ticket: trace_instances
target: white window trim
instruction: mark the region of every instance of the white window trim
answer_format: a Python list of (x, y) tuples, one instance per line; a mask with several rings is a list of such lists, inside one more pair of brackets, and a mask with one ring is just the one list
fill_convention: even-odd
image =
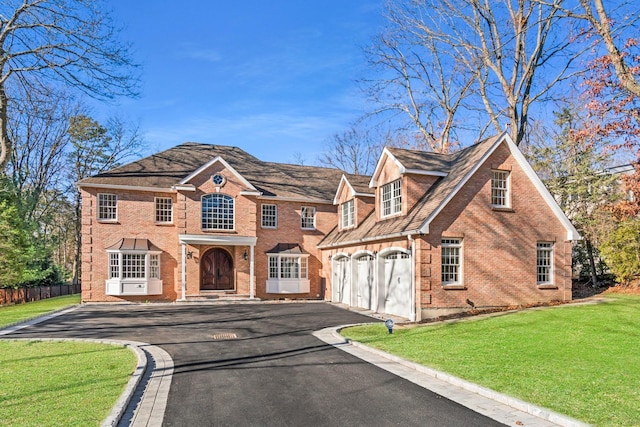
[[(201, 196), (200, 211), (200, 217), (201, 229), (204, 231), (230, 232), (235, 231), (235, 227), (236, 223), (235, 218), (236, 211), (235, 202), (235, 198), (227, 194), (221, 193), (208, 193), (210, 194), (205, 194)], [(204, 212), (203, 203), (204, 198), (210, 196), (225, 196), (230, 198), (232, 205), (233, 213), (232, 220), (232, 228), (208, 228), (204, 227), (204, 220), (203, 216)]]
[[(302, 206), (301, 209), (301, 216), (300, 214), (301, 221), (300, 225), (302, 230), (316, 230), (316, 215), (317, 211), (315, 207), (307, 206)], [(306, 210), (312, 210), (313, 214), (312, 217), (313, 223), (311, 227), (307, 227), (303, 226), (304, 220), (309, 218), (304, 216), (305, 209)]]
[[(109, 277), (106, 281), (106, 295), (122, 296), (145, 295), (158, 295), (162, 294), (161, 266), (161, 251), (133, 251), (107, 250), (108, 258), (107, 264)], [(144, 255), (144, 277), (136, 278), (123, 278), (123, 254), (136, 255)], [(157, 266), (159, 277), (155, 278), (150, 276), (151, 270), (151, 256), (157, 256), (158, 265)], [(112, 277), (111, 260), (111, 254), (115, 254), (118, 256), (117, 269), (117, 277)]]
[[(538, 241), (536, 247), (536, 281), (538, 286), (555, 286), (554, 277), (554, 243), (547, 241)], [(549, 253), (548, 280), (540, 281), (538, 275), (539, 277), (538, 269), (541, 267), (545, 267), (540, 265), (540, 260), (539, 253), (542, 251)]]
[[(106, 223), (113, 222), (118, 222), (118, 195), (114, 193), (98, 193), (97, 198), (96, 215), (97, 221)], [(113, 196), (115, 199), (115, 218), (104, 218), (100, 217), (101, 205), (101, 196)]]
[[(288, 294), (307, 293), (310, 291), (309, 268), (309, 254), (288, 254), (267, 254), (267, 284), (266, 282), (267, 293)], [(297, 258), (298, 272), (298, 278), (282, 278), (282, 258)], [(277, 278), (271, 277), (271, 258), (277, 259)], [(303, 277), (303, 268), (302, 259), (305, 260), (306, 267), (304, 270), (305, 275)]]
[[(511, 173), (509, 170), (493, 169), (491, 171), (491, 193), (490, 198), (492, 208), (503, 209), (511, 209)], [(505, 192), (504, 199), (505, 199), (504, 204), (493, 204), (494, 180), (494, 173), (502, 173), (506, 174), (505, 185), (505, 189), (499, 188), (495, 188), (498, 190), (502, 190)]]
[[(277, 229), (278, 227), (278, 206), (275, 204), (261, 204), (261, 228), (270, 229)], [(267, 206), (271, 207), (271, 205), (274, 209), (274, 226), (269, 226), (264, 224), (265, 215), (264, 208), (264, 207), (268, 207)]]
[[(446, 288), (451, 288), (463, 286), (463, 267), (464, 263), (463, 254), (463, 238), (451, 238), (443, 237), (441, 241), (441, 278), (442, 286)], [(458, 250), (457, 279), (456, 281), (444, 281), (442, 277), (443, 273), (444, 264), (442, 264), (442, 250), (445, 248), (457, 248)], [(457, 241), (456, 243), (451, 241)], [(450, 241), (452, 242), (445, 242), (446, 241)]]
[[(355, 227), (355, 199), (352, 199), (345, 202), (341, 205), (341, 228), (346, 229)], [(345, 224), (345, 208), (347, 211), (347, 216), (346, 214), (347, 220)]]
[[(174, 205), (172, 197), (163, 197), (157, 196), (155, 197), (154, 198), (154, 215), (155, 223), (158, 224), (173, 224), (174, 217), (173, 212)], [(158, 221), (158, 201), (161, 199), (170, 201), (170, 211), (169, 209), (170, 220), (168, 221)]]
[[(387, 218), (403, 214), (402, 213), (402, 183), (400, 178), (395, 180), (381, 186), (380, 189), (380, 218)], [(385, 214), (385, 190), (389, 188), (389, 213)], [(399, 193), (398, 196), (394, 196), (394, 191), (397, 183)], [(399, 205), (399, 209), (395, 210), (397, 205)], [(394, 202), (398, 199), (399, 203)]]

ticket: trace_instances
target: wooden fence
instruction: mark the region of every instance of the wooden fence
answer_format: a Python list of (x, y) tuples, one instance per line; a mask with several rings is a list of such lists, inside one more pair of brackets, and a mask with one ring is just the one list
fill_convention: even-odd
[(81, 292), (81, 285), (77, 284), (73, 285), (61, 284), (62, 285), (16, 288), (0, 288), (0, 305), (18, 304), (50, 298), (65, 295), (77, 294)]

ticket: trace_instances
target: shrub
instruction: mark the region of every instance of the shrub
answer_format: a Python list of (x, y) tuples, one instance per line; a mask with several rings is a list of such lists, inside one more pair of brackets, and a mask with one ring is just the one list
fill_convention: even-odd
[(640, 275), (640, 218), (633, 218), (619, 223), (615, 230), (611, 233), (601, 246), (601, 253), (605, 261), (616, 278), (618, 282), (628, 284), (636, 276)]

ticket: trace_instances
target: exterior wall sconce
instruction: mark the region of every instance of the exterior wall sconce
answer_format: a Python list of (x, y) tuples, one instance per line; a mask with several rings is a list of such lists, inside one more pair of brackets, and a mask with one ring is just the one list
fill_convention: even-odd
[(242, 256), (245, 261), (248, 260), (248, 254), (246, 250), (244, 250), (244, 252)]
[(193, 252), (191, 251), (187, 251), (186, 254), (186, 258), (188, 259), (192, 259), (193, 257)]

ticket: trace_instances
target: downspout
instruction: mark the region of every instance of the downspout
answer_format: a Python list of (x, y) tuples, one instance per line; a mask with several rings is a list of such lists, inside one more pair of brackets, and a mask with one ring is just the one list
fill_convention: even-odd
[(408, 240), (411, 244), (411, 265), (410, 269), (411, 279), (411, 311), (409, 320), (413, 322), (416, 321), (416, 282), (415, 278), (416, 266), (416, 261), (415, 257), (416, 253), (415, 241), (410, 233), (407, 236)]
[(186, 301), (186, 244), (182, 242), (181, 247), (181, 261), (182, 265), (181, 272), (181, 284), (182, 296), (180, 300), (181, 301)]
[(254, 299), (255, 297), (255, 283), (254, 262), (254, 245), (250, 245), (250, 299)]

